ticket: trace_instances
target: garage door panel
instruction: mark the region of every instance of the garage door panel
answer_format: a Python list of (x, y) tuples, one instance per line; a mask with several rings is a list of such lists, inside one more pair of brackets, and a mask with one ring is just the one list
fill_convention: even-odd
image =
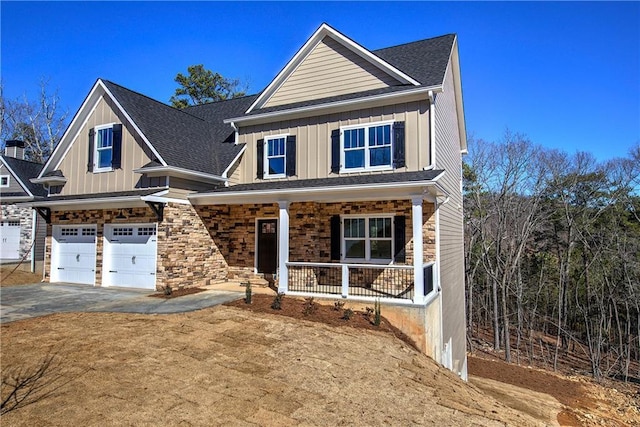
[(51, 282), (65, 282), (87, 284), (95, 284), (96, 249), (96, 226), (82, 225), (84, 226), (63, 226), (55, 225), (53, 229), (51, 264)]
[(155, 289), (156, 281), (156, 266), (157, 248), (156, 225), (152, 224), (120, 224), (116, 225), (105, 225), (104, 244), (104, 269), (103, 286), (135, 287), (149, 289)]
[(0, 222), (0, 259), (19, 259), (21, 228), (19, 220), (5, 220)]

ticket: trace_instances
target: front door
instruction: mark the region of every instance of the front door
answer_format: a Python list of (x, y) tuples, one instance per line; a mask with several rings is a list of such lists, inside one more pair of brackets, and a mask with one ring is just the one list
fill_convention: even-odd
[(258, 273), (264, 273), (275, 274), (277, 269), (277, 219), (264, 219), (258, 220), (257, 227), (257, 269)]

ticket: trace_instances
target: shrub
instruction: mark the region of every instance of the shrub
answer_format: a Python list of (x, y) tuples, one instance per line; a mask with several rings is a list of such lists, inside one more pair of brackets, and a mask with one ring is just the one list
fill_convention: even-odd
[(374, 309), (370, 307), (366, 307), (365, 310), (366, 310), (364, 314), (363, 312), (364, 317), (371, 323), (373, 323), (373, 321)]
[(170, 286), (168, 285), (164, 287), (163, 290), (165, 296), (171, 296), (172, 292), (172, 290)]
[(316, 311), (318, 307), (316, 302), (315, 302), (313, 297), (308, 297), (310, 298), (305, 298), (304, 302), (303, 311), (303, 315), (307, 316), (312, 314)]
[(245, 293), (245, 303), (247, 304), (251, 304), (252, 302), (252, 293), (251, 282), (247, 282), (245, 286), (246, 286)]
[(345, 304), (345, 302), (340, 300), (336, 300), (334, 304), (334, 309), (335, 311), (339, 311), (342, 310)]
[(374, 318), (373, 323), (375, 326), (379, 326), (381, 322), (381, 307), (379, 299), (375, 301), (374, 310)]
[(282, 301), (284, 297), (284, 293), (278, 293), (275, 297), (273, 303), (271, 304), (271, 308), (275, 310), (281, 310), (282, 305)]
[(354, 313), (352, 309), (348, 308), (345, 308), (343, 314), (342, 319), (346, 320), (350, 320)]

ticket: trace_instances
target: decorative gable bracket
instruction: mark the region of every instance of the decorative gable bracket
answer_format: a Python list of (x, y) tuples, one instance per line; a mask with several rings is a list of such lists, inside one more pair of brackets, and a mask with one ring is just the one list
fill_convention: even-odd
[(145, 203), (147, 204), (154, 213), (156, 215), (158, 222), (162, 222), (163, 220), (163, 214), (165, 203), (159, 202), (146, 201)]
[(46, 222), (46, 224), (51, 224), (51, 209), (47, 207), (34, 207), (34, 208), (38, 213)]

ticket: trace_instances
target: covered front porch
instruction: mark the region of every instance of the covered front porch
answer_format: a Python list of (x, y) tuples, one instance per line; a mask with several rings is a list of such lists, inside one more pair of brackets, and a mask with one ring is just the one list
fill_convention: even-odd
[[(424, 305), (437, 296), (439, 291), (438, 272), (437, 205), (447, 197), (434, 179), (411, 182), (367, 183), (356, 186), (325, 186), (318, 188), (304, 186), (302, 181), (285, 181), (290, 185), (300, 183), (294, 188), (260, 188), (259, 184), (230, 187), (212, 192), (195, 194), (189, 197), (205, 220), (214, 241), (227, 261), (230, 270), (273, 277), (279, 292), (290, 295), (390, 303), (406, 305)], [(338, 184), (341, 179), (322, 180)]]

